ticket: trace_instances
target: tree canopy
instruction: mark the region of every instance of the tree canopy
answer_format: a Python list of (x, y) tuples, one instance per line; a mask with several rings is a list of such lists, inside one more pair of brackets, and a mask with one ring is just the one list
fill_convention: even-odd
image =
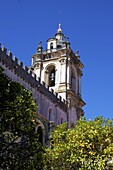
[(36, 124), (35, 123), (37, 106), (35, 104), (32, 98), (32, 94), (22, 86), (19, 83), (11, 81), (3, 72), (3, 68), (0, 68), (0, 169), (6, 170), (27, 170), (76, 170), (84, 170), (88, 169), (97, 170), (113, 170), (113, 120), (105, 119), (103, 117), (99, 117), (88, 121), (84, 118), (82, 118), (76, 123), (75, 127), (68, 129), (66, 123), (60, 125), (52, 132), (51, 137), (51, 145), (44, 150), (40, 144), (38, 140), (38, 135), (35, 131)]
[(82, 118), (79, 120), (74, 128), (67, 129), (67, 123), (60, 125), (52, 132), (51, 139), (51, 147), (47, 148), (45, 156), (46, 160), (46, 166), (44, 166), (48, 169), (55, 170), (72, 170), (76, 169), (83, 170), (89, 169), (96, 170), (113, 169), (113, 121), (108, 119), (108, 120), (105, 119), (101, 117), (99, 117), (92, 120), (86, 121), (86, 119)]
[(19, 169), (38, 169), (42, 169), (41, 160), (42, 162), (42, 148), (39, 142), (38, 141), (38, 135), (39, 134), (35, 133), (35, 129), (36, 123), (35, 125), (36, 111), (37, 107), (34, 102), (32, 98), (32, 94), (21, 85), (19, 83), (11, 81), (3, 72), (3, 68), (0, 68), (0, 169), (6, 169), (10, 170), (14, 169), (18, 170)]

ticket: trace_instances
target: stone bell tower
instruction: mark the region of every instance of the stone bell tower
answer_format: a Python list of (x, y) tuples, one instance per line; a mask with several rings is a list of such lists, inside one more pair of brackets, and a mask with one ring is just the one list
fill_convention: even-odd
[(80, 60), (80, 55), (79, 57), (78, 50), (75, 54), (71, 49), (69, 39), (62, 33), (61, 24), (59, 24), (57, 31), (57, 32), (54, 37), (48, 39), (47, 42), (47, 49), (43, 50), (41, 42), (38, 45), (37, 52), (32, 57), (32, 64), (31, 68), (38, 77), (40, 77), (41, 82), (43, 82), (43, 81), (51, 88), (60, 96), (67, 101), (68, 101), (70, 107), (74, 109), (77, 114), (77, 111), (79, 116), (84, 114), (83, 113), (82, 106), (86, 105), (84, 104), (86, 103), (82, 100), (81, 91), (81, 81), (83, 64)]

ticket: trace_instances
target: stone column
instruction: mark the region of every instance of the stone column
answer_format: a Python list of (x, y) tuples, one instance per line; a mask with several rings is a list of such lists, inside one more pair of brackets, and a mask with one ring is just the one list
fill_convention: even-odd
[(81, 80), (82, 74), (82, 70), (78, 69), (77, 74), (78, 72), (78, 90), (77, 94), (81, 97)]
[(45, 70), (44, 80), (47, 85), (49, 85), (49, 74), (48, 69), (46, 72)]
[(60, 82), (61, 84), (64, 83), (62, 84), (66, 83), (66, 58), (62, 58), (60, 61), (61, 64), (60, 69)]

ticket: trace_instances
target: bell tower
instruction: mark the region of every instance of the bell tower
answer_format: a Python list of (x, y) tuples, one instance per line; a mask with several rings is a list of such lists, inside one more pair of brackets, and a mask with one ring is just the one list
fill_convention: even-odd
[(40, 77), (41, 82), (43, 82), (43, 81), (59, 95), (69, 103), (69, 107), (73, 108), (77, 114), (78, 116), (83, 115), (83, 111), (82, 108), (85, 104), (85, 103), (82, 99), (81, 91), (81, 87), (82, 69), (84, 67), (81, 61), (80, 60), (79, 52), (74, 53), (71, 48), (70, 45), (69, 38), (67, 37), (62, 33), (61, 24), (59, 24), (58, 27), (57, 32), (54, 37), (48, 39), (47, 42), (47, 49), (43, 50), (41, 41), (39, 42), (36, 54), (35, 53), (32, 57), (32, 64), (31, 68), (38, 77)]

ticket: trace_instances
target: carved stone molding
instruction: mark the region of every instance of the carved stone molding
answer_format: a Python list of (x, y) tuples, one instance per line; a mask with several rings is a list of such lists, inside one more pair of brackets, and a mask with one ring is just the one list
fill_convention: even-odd
[(66, 59), (64, 58), (63, 58), (58, 61), (62, 64), (60, 65), (65, 64), (66, 64)]
[(83, 75), (82, 70), (78, 69), (77, 70), (77, 74), (81, 77)]
[(47, 74), (49, 74), (49, 71), (47, 70), (44, 72)]
[(40, 66), (39, 62), (38, 64), (37, 62), (34, 66), (35, 69), (38, 69)]

